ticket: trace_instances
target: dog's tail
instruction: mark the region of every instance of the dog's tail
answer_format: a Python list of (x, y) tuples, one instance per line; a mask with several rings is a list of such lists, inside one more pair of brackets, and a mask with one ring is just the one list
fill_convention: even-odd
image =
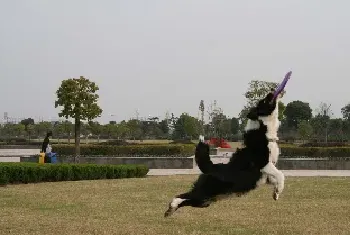
[(214, 165), (210, 158), (210, 150), (209, 145), (204, 142), (204, 136), (200, 136), (198, 145), (196, 146), (195, 155), (195, 161), (202, 173), (207, 174), (212, 172), (213, 170), (213, 165)]

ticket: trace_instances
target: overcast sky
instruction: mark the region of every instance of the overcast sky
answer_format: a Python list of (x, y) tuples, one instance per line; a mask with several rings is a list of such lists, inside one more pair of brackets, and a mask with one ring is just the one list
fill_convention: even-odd
[(202, 98), (207, 105), (215, 99), (227, 115), (236, 117), (245, 103), (244, 93), (250, 80), (255, 79), (280, 82), (287, 71), (292, 69), (293, 75), (286, 88), (285, 103), (296, 100), (308, 101), (314, 109), (321, 101), (331, 103), (335, 115), (340, 117), (340, 108), (350, 101), (348, 69), (350, 65), (350, 1), (342, 0), (263, 0), (239, 1), (225, 0), (76, 0), (0, 0), (0, 115), (7, 111), (11, 117), (56, 118), (58, 110), (54, 108), (55, 92), (63, 79), (82, 75), (96, 82), (100, 88), (100, 105), (104, 112), (99, 120), (103, 121), (129, 119), (138, 108), (140, 116), (154, 115), (163, 117), (167, 110), (177, 115), (184, 111), (197, 116), (199, 103)]

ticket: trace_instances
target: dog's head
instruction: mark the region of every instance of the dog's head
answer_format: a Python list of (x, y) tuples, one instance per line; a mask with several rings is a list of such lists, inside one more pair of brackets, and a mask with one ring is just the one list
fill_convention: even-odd
[(247, 118), (255, 121), (260, 119), (263, 117), (273, 116), (277, 115), (278, 118), (278, 103), (279, 99), (283, 96), (280, 93), (275, 99), (274, 96), (274, 91), (272, 90), (271, 92), (266, 95), (263, 99), (259, 100), (256, 106), (250, 109), (249, 113), (247, 114)]

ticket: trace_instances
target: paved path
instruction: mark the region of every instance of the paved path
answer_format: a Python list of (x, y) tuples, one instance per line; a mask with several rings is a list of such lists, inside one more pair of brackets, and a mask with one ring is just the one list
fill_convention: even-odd
[(40, 149), (0, 149), (0, 156), (18, 156), (31, 155), (35, 155), (40, 153)]
[[(282, 170), (282, 171), (285, 175), (286, 176), (346, 176), (350, 177), (350, 170)], [(200, 173), (199, 169), (150, 169), (148, 175), (152, 176), (177, 175), (195, 175), (200, 174)]]

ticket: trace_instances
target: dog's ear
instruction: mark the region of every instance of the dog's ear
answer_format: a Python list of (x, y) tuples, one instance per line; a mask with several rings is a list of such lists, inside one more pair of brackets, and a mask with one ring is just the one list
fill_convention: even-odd
[(247, 118), (253, 120), (258, 120), (258, 114), (257, 109), (255, 106), (253, 109), (252, 107), (247, 115)]

